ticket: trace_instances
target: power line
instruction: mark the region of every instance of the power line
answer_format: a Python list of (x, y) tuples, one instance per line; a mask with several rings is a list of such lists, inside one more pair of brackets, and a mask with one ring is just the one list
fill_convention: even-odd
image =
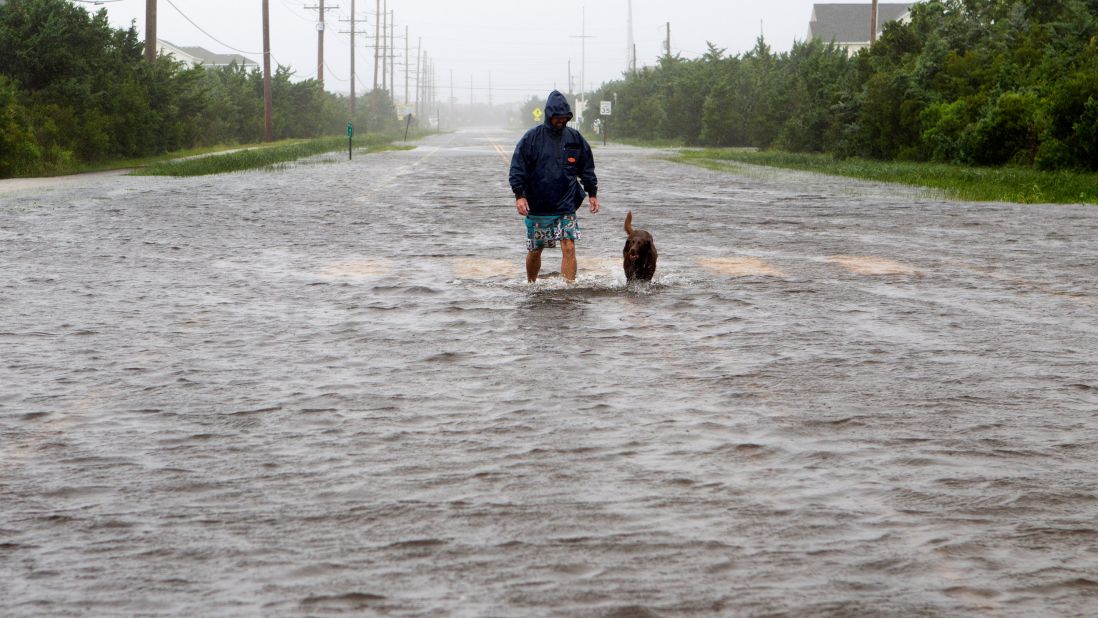
[(331, 73), (333, 78), (337, 81), (344, 82), (350, 82), (349, 77), (348, 79), (344, 79), (337, 77), (335, 72), (325, 61), (324, 66), (327, 70), (327, 71)]
[(170, 0), (166, 0), (168, 4), (197, 29), (211, 39), (227, 48), (240, 53), (257, 55), (255, 54), (262, 54), (263, 52), (240, 50), (221, 41), (202, 28), (183, 12)]
[(280, 0), (280, 3), (293, 15), (298, 19), (307, 23), (313, 23), (313, 20), (308, 17), (298, 14), (295, 9), (290, 6), (285, 0)]

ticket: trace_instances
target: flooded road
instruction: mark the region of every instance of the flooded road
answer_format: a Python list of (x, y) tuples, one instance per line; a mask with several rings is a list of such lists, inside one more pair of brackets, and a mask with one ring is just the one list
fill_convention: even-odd
[[(1098, 603), (1098, 207), (951, 203), (917, 190), (745, 166), (722, 173), (670, 163), (663, 152), (595, 144), (603, 212), (582, 211), (578, 282), (569, 288), (557, 275), (528, 286), (523, 275), (524, 233), (507, 186), (506, 165), (517, 134), (486, 130), (434, 136), (412, 151), (315, 159), (283, 171), (180, 179), (99, 176), (81, 184), (0, 193), (0, 613), (5, 616), (259, 615), (498, 616), (1065, 616), (1094, 614)], [(661, 259), (652, 285), (626, 285), (620, 264), (625, 210), (655, 237)], [(559, 252), (546, 252), (542, 272), (559, 270)]]

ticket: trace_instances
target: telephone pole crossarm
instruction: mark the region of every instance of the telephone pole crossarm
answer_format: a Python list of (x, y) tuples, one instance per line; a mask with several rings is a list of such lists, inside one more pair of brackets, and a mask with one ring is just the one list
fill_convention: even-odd
[(356, 33), (355, 28), (356, 23), (364, 23), (368, 20), (362, 19), (363, 20), (356, 19), (355, 4), (355, 0), (351, 0), (351, 14), (350, 19), (339, 20), (350, 24), (350, 28), (349, 32), (342, 32), (350, 35), (350, 114), (353, 121), (356, 111), (356, 80), (357, 80), (355, 68), (355, 37)]
[[(585, 61), (586, 39), (593, 38), (597, 38), (592, 35), (586, 35), (586, 30), (585, 7), (583, 13), (581, 35), (573, 35), (569, 38), (576, 38), (581, 40), (581, 64), (579, 90), (579, 95), (582, 95), (585, 90)], [(568, 76), (571, 80), (571, 75)]]
[(319, 0), (319, 4), (314, 6), (304, 6), (305, 10), (318, 10), (317, 32), (318, 36), (317, 71), (317, 79), (323, 89), (324, 82), (324, 44), (325, 22), (325, 12), (338, 9), (338, 5), (326, 7), (324, 0)]

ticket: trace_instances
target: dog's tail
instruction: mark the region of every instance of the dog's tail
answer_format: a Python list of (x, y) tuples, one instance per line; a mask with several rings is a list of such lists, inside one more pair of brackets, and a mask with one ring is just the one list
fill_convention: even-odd
[(624, 229), (627, 234), (632, 234), (634, 230), (632, 226), (632, 215), (631, 210), (629, 210), (625, 219), (624, 225)]

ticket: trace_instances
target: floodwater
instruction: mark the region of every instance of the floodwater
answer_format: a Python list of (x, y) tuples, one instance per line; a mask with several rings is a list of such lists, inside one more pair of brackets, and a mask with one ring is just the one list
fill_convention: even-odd
[[(0, 614), (7, 616), (231, 616), (360, 615), (395, 616), (1072, 616), (1098, 613), (1098, 207), (959, 203), (912, 189), (744, 166), (722, 173), (667, 162), (663, 152), (595, 144), (604, 211), (582, 216), (578, 282), (568, 287), (558, 275), (529, 286), (522, 272), (523, 229), (506, 184), (507, 159), (518, 134), (484, 130), (431, 137), (411, 151), (312, 160), (286, 170), (186, 179), (109, 176), (0, 193)], [(655, 282), (626, 286), (620, 264), (625, 210), (654, 235), (661, 257)], [(559, 253), (545, 252), (544, 271), (559, 271)]]

